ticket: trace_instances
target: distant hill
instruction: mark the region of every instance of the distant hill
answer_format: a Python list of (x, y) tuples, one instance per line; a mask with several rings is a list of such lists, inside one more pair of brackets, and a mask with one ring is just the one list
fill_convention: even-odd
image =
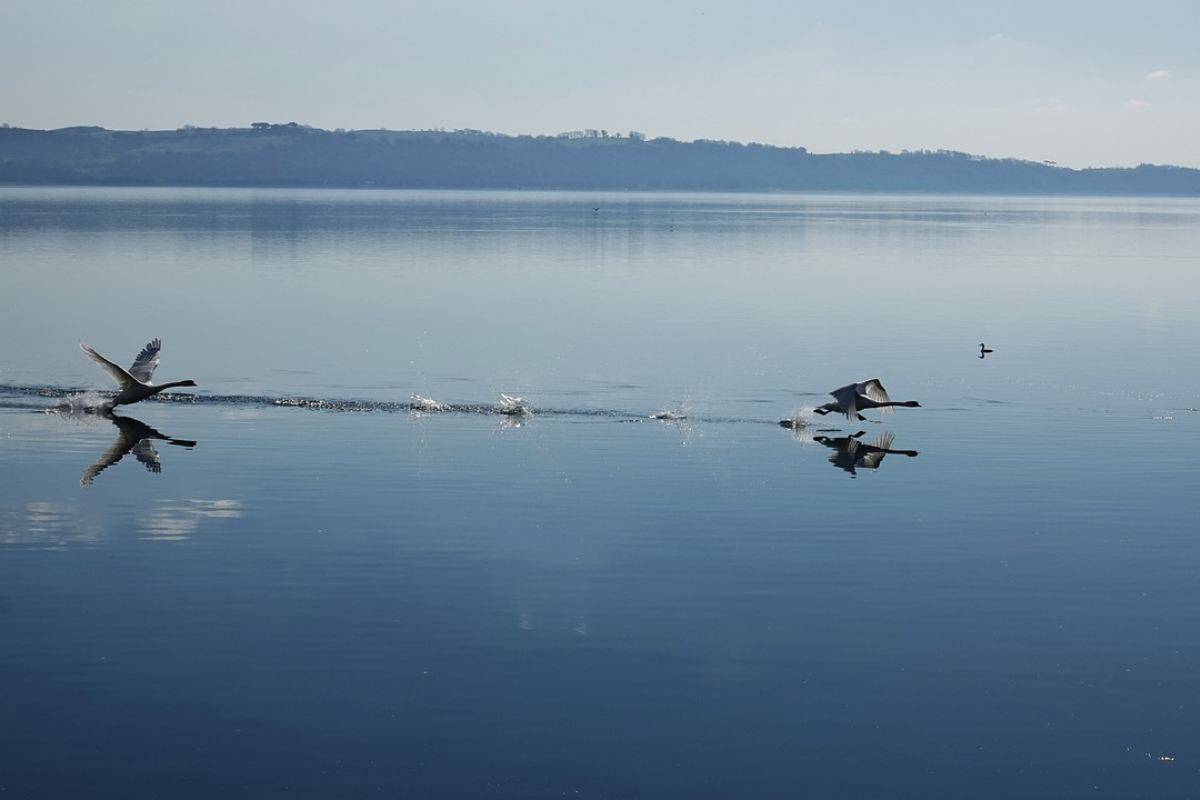
[(171, 131), (115, 131), (97, 127), (71, 127), (51, 131), (0, 127), (0, 183), (33, 184), (340, 187), (719, 190), (726, 191), (835, 191), (1048, 194), (1200, 195), (1200, 170), (1169, 166), (1069, 169), (1047, 163), (987, 158), (946, 151), (815, 154), (799, 148), (700, 140), (691, 142), (591, 131), (555, 136), (507, 136), (478, 131), (328, 131), (300, 125), (257, 123), (249, 128), (217, 129), (189, 127)]

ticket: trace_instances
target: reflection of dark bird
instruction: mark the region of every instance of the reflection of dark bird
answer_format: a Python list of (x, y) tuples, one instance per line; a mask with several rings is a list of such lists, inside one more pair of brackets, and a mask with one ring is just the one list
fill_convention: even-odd
[(153, 440), (161, 440), (173, 445), (191, 448), (198, 444), (194, 441), (174, 439), (166, 435), (134, 418), (109, 414), (105, 416), (118, 428), (117, 438), (99, 460), (85, 471), (80, 482), (82, 486), (90, 486), (96, 476), (109, 467), (117, 463), (128, 453), (132, 452), (135, 457), (149, 471), (155, 473), (161, 472), (160, 457), (153, 444)]
[(886, 454), (894, 454), (914, 457), (918, 456), (918, 451), (890, 449), (895, 437), (891, 432), (883, 432), (873, 443), (866, 443), (859, 440), (866, 432), (860, 431), (847, 437), (835, 437), (815, 436), (815, 441), (836, 451), (828, 457), (831, 463), (855, 477), (857, 468), (868, 469), (878, 469)]
[(994, 352), (994, 350), (986, 347), (985, 343), (980, 343), (980, 354), (979, 358), (981, 359), (985, 358), (986, 355)]
[(876, 378), (838, 388), (830, 393), (836, 400), (816, 408), (814, 412), (822, 415), (834, 412), (845, 414), (849, 420), (867, 420), (859, 412), (859, 410), (877, 408), (889, 414), (894, 406), (911, 407), (920, 407), (917, 401), (891, 401), (880, 381)]

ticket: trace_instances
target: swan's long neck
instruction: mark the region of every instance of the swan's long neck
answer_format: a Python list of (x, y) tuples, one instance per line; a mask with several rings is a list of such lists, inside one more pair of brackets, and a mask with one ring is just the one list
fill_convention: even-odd
[(196, 386), (195, 380), (187, 380), (173, 381), (158, 385), (155, 387), (156, 393), (173, 388)]
[(877, 407), (919, 407), (919, 403), (916, 401), (888, 401), (886, 402), (882, 402), (876, 403)]

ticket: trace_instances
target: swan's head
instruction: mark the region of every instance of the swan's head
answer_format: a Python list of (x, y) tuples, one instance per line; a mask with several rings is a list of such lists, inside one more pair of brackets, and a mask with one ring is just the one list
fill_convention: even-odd
[(919, 402), (915, 401), (906, 401), (898, 404), (906, 407), (920, 407)]
[(189, 379), (180, 381), (178, 385), (182, 387), (193, 387), (197, 386), (196, 381)]

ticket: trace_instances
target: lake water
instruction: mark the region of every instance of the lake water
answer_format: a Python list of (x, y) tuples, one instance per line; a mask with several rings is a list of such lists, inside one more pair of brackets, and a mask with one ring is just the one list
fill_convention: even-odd
[[(830, 798), (1186, 798), (1200, 787), (1200, 544), (1197, 454), (1200, 449), (1200, 201), (1147, 199), (3, 188), (0, 203), (0, 794), (13, 797)], [(111, 381), (77, 349), (80, 338), (124, 364), (153, 336), (165, 342), (156, 380), (195, 378), (197, 402), (149, 402), (119, 410), (126, 420), (45, 410)], [(795, 434), (775, 424), (846, 382), (872, 377), (921, 406), (856, 424), (828, 415)], [(501, 391), (524, 397), (534, 414), (518, 419), (490, 412)], [(410, 414), (411, 393), (453, 404), (451, 413)], [(863, 429), (861, 441), (917, 453), (880, 455), (846, 437)], [(687, 414), (673, 423), (648, 418), (662, 409)]]

